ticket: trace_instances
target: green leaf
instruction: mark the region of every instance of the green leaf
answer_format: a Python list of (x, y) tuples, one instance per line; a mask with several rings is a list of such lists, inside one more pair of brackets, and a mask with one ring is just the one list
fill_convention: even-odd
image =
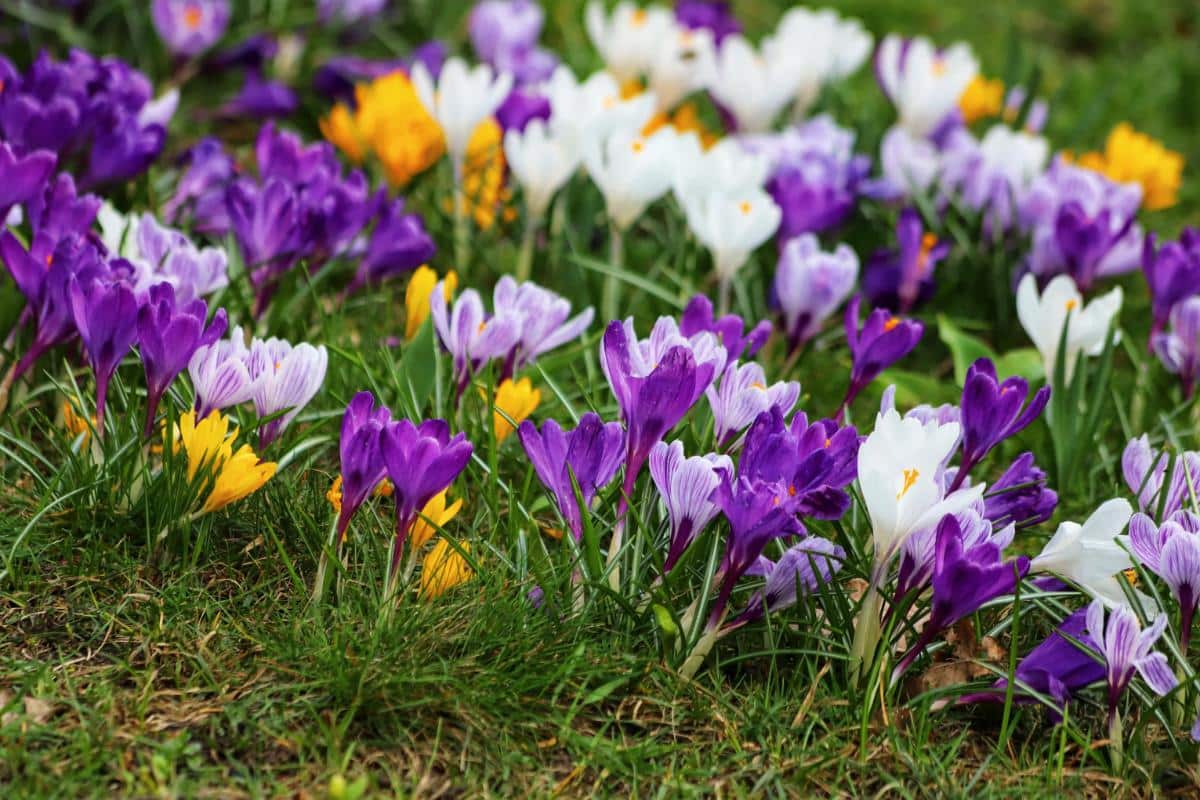
[(995, 362), (998, 358), (992, 349), (981, 340), (964, 332), (947, 317), (939, 314), (937, 320), (939, 337), (947, 346), (953, 357), (956, 381), (960, 387), (964, 384), (967, 369), (971, 363), (984, 356)]
[(399, 387), (405, 399), (417, 413), (425, 408), (433, 392), (436, 380), (437, 367), (433, 327), (431, 319), (427, 318), (420, 328), (417, 334), (405, 349), (398, 368)]
[(932, 375), (895, 369), (889, 369), (880, 374), (879, 382), (883, 385), (893, 384), (897, 389), (895, 401), (898, 407), (909, 407), (926, 403), (935, 405), (945, 402), (957, 402), (959, 394), (944, 383)]
[(1002, 380), (1008, 377), (1015, 376), (1021, 377), (1032, 383), (1040, 381), (1044, 377), (1044, 368), (1041, 355), (1035, 348), (1020, 348), (1008, 352), (997, 357), (995, 361), (998, 377)]

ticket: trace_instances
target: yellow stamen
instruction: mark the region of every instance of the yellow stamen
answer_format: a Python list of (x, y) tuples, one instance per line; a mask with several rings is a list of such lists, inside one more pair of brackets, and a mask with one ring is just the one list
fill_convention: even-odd
[(640, 27), (646, 23), (648, 16), (648, 12), (644, 9), (638, 9), (634, 11), (631, 19), (632, 23), (635, 27)]
[(1068, 299), (1065, 304), (1065, 310), (1068, 312), (1072, 311), (1078, 307), (1078, 301), (1075, 299)]
[(947, 67), (945, 60), (939, 57), (934, 60), (932, 67), (933, 74), (940, 77), (946, 73)]
[(904, 481), (901, 490), (897, 493), (896, 498), (898, 500), (902, 499), (911, 489), (915, 484), (918, 479), (920, 474), (918, 470), (914, 468), (912, 469), (903, 469), (903, 477)]
[(766, 385), (758, 381), (752, 383), (750, 388), (756, 389), (762, 391), (766, 391)]
[(203, 14), (201, 8), (196, 5), (189, 5), (184, 9), (183, 16), (183, 20), (186, 27), (190, 30), (195, 30), (199, 28), (203, 18)]
[(899, 325), (899, 320), (894, 317), (890, 317), (884, 324), (883, 328), (885, 332), (889, 332), (895, 328)]
[(639, 139), (635, 139), (632, 143), (631, 148), (634, 153), (641, 153), (644, 149), (644, 142)]
[(740, 212), (744, 215), (748, 215), (751, 213), (752, 207), (751, 203), (747, 201), (742, 201), (739, 205)]

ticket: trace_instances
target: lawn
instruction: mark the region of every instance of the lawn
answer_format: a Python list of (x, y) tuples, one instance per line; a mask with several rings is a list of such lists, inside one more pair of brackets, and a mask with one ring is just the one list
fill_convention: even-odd
[[(850, 662), (856, 611), (869, 577), (870, 523), (857, 488), (845, 518), (812, 524), (860, 557), (816, 593), (719, 641), (691, 681), (680, 676), (680, 615), (720, 554), (715, 524), (681, 563), (691, 581), (657, 585), (650, 551), (667, 531), (649, 478), (636, 485), (623, 587), (608, 592), (606, 576), (578, 589), (593, 539), (617, 525), (619, 488), (602, 489), (577, 553), (516, 435), (497, 442), (490, 399), (499, 367), (481, 367), (457, 402), (451, 363), (428, 322), (408, 340), (405, 276), (346, 295), (356, 261), (336, 258), (319, 270), (290, 271), (260, 318), (245, 270), (216, 296), (234, 321), (265, 335), (325, 345), (329, 364), (320, 392), (268, 451), (280, 469), (260, 490), (226, 508), (193, 518), (181, 511), (187, 480), (149, 482), (153, 462), (183, 473), (183, 457), (164, 441), (142, 448), (145, 385), (135, 356), (127, 355), (109, 390), (109, 430), (103, 441), (64, 429), (63, 400), (93, 408), (92, 374), (76, 346), (54, 348), (15, 389), (0, 422), (0, 789), (4, 797), (386, 797), (505, 796), (1200, 797), (1200, 764), (1190, 729), (1196, 686), (1160, 700), (1142, 686), (1126, 698), (1123, 765), (1110, 752), (1102, 687), (1079, 695), (1061, 725), (1038, 704), (954, 704), (956, 696), (988, 685), (1039, 642), (1081, 595), (1039, 594), (966, 616), (896, 686), (855, 680)], [(836, 6), (871, 30), (970, 43), (985, 73), (1049, 101), (1047, 136), (1054, 150), (1100, 150), (1112, 126), (1126, 120), (1187, 159), (1177, 205), (1139, 218), (1164, 239), (1200, 222), (1200, 103), (1200, 20), (1191, 1), (1076, 0), (998, 3), (850, 0)], [(601, 365), (603, 293), (611, 281), (643, 337), (659, 315), (678, 316), (693, 293), (718, 297), (705, 250), (687, 235), (684, 216), (664, 201), (625, 235), (622, 267), (613, 267), (603, 197), (579, 175), (557, 202), (537, 243), (532, 278), (598, 316), (582, 336), (540, 357), (525, 373), (542, 391), (533, 420), (573, 425), (588, 410), (615, 421), (620, 412)], [(392, 500), (371, 497), (356, 514), (325, 600), (312, 603), (314, 578), (330, 537), (342, 410), (363, 389), (408, 419), (444, 418), (476, 446), (469, 465), (449, 491), (464, 507), (445, 527), (446, 538), (468, 543), (474, 578), (430, 600), (412, 582), (389, 604), (384, 583), (393, 524)], [(1083, 403), (1098, 416), (1075, 445), (1060, 441), (1079, 405), (1031, 425), (991, 456), (989, 478), (1026, 449), (1049, 471), (1060, 501), (1052, 519), (1019, 534), (1013, 551), (1035, 556), (1060, 521), (1082, 520), (1109, 497), (1134, 498), (1121, 477), (1124, 444), (1143, 431), (1182, 450), (1198, 449), (1196, 408), (1145, 347), (1151, 305), (1140, 271), (1104, 283), (1125, 289), (1120, 341), (1106, 353), (1112, 371)], [(71, 46), (120, 57), (182, 95), (162, 154), (145, 174), (95, 190), (123, 211), (159, 210), (176, 189), (180, 155), (206, 134), (219, 136), (247, 172), (262, 119), (213, 114), (241, 84), (235, 70), (194, 69), (166, 53), (140, 0), (83, 0), (69, 10), (41, 0), (0, 2), (0, 49), (22, 69), (42, 47), (63, 58)], [(963, 369), (978, 342), (998, 356), (1029, 349), (1005, 276), (1020, 254), (989, 246), (978, 231), (952, 221), (938, 232), (955, 241), (929, 303), (913, 313), (927, 325), (920, 347), (858, 397), (847, 417), (866, 435), (888, 379), (899, 385), (898, 406), (959, 401)], [(276, 123), (315, 141), (333, 102), (312, 89), (314, 69), (336, 53), (396, 59), (432, 37), (470, 58), (465, 0), (392, 0), (382, 18), (342, 29), (319, 22), (309, 0), (236, 0), (222, 47), (255, 33), (279, 34), (292, 63), (273, 68), (298, 91), (298, 108)], [(443, 161), (402, 191), (439, 248), (429, 265), (485, 296), (520, 259), (522, 224), (505, 218), (459, 243), (450, 209), (451, 167)], [(850, 363), (838, 313), (797, 360), (777, 335), (758, 357), (770, 379), (801, 382), (800, 407), (821, 418), (839, 408)], [(871, 155), (895, 116), (866, 66), (819, 100)], [(542, 42), (582, 76), (604, 66), (584, 31), (581, 1), (548, 0)], [(733, 310), (748, 320), (766, 319), (775, 246), (757, 250), (733, 287)], [(894, 210), (871, 202), (822, 242), (848, 241), (862, 256), (891, 243)], [(771, 28), (786, 6), (770, 0), (732, 2), (752, 39)], [(705, 401), (675, 432), (694, 454), (712, 435)], [(0, 277), (0, 329), (17, 326), (24, 300), (11, 281)], [(173, 421), (192, 401), (182, 379), (167, 392), (162, 412)], [(234, 237), (194, 235), (240, 258)], [(244, 403), (233, 421), (252, 432), (256, 412)], [(5, 343), (5, 365), (29, 342)]]

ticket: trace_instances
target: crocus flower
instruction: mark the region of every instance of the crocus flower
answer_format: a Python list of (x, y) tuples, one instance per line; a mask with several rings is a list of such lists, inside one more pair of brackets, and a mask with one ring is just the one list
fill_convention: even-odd
[[(545, 420), (540, 432), (532, 421), (525, 420), (518, 428), (518, 436), (540, 481), (554, 496), (560, 513), (576, 540), (582, 539), (583, 529), (582, 514), (588, 510), (597, 492), (612, 480), (620, 466), (624, 447), (624, 433), (619, 423), (604, 423), (597, 414), (590, 412), (582, 417), (577, 427), (568, 434), (553, 420)], [(577, 504), (572, 479), (578, 487), (584, 503), (582, 510)]]
[(460, 498), (447, 506), (447, 490), (436, 495), (421, 509), (420, 514), (410, 533), (410, 541), (413, 549), (420, 549), (437, 534), (437, 529), (445, 527), (449, 522), (457, 516), (463, 505), (463, 499)]
[(441, 286), (443, 301), (448, 303), (457, 287), (458, 279), (455, 271), (449, 271), (440, 283), (436, 272), (427, 266), (421, 266), (412, 273), (405, 294), (405, 340), (413, 340), (430, 314), (430, 296), (436, 286)]
[(659, 112), (666, 113), (677, 106), (689, 95), (710, 85), (715, 73), (715, 44), (712, 34), (704, 30), (698, 31), (673, 25), (655, 45), (647, 70), (647, 87), (654, 95)]
[(914, 136), (923, 137), (930, 135), (946, 116), (955, 110), (959, 98), (978, 72), (978, 63), (969, 46), (960, 43), (940, 51), (927, 39), (920, 37), (908, 39), (890, 34), (882, 40), (875, 56), (875, 70), (878, 83), (897, 110), (900, 124)]
[(590, 176), (604, 196), (608, 216), (618, 230), (625, 231), (642, 214), (649, 205), (664, 195), (670, 188), (678, 160), (682, 137), (671, 128), (663, 128), (648, 137), (640, 136), (629, 130), (619, 130), (600, 143), (595, 144), (584, 152), (584, 163)]
[(108, 386), (117, 367), (137, 339), (137, 319), (138, 305), (132, 291), (124, 284), (95, 280), (86, 287), (73, 280), (70, 293), (73, 316), (95, 377), (97, 388), (96, 414), (98, 435), (102, 437)]
[(442, 128), (457, 181), (461, 182), (463, 174), (463, 162), (471, 135), (480, 123), (495, 112), (512, 87), (512, 76), (506, 73), (495, 75), (491, 67), (481, 64), (469, 70), (464, 61), (455, 57), (447, 60), (436, 82), (423, 63), (416, 63), (411, 72), (412, 83), (424, 106)]
[(406, 419), (391, 422), (384, 430), (381, 441), (381, 448), (388, 475), (394, 488), (396, 511), (395, 537), (392, 548), (389, 586), (395, 577), (405, 539), (417, 518), (417, 513), (436, 495), (446, 489), (466, 466), (474, 448), (462, 432), (451, 438), (448, 423), (438, 419), (424, 421), (417, 425)]
[(1147, 234), (1142, 255), (1142, 268), (1151, 297), (1153, 320), (1151, 339), (1166, 326), (1173, 308), (1185, 299), (1198, 293), (1200, 286), (1200, 228), (1185, 228), (1180, 234), (1178, 241), (1167, 242), (1158, 248), (1155, 233)]
[(212, 47), (223, 35), (230, 19), (230, 8), (228, 0), (154, 0), (151, 7), (151, 16), (154, 26), (160, 37), (171, 52), (180, 56), (193, 57)]
[(570, 318), (571, 304), (566, 299), (530, 281), (518, 284), (512, 277), (505, 275), (497, 282), (493, 295), (495, 312), (498, 317), (521, 317), (518, 338), (506, 357), (503, 377), (509, 377), (533, 363), (537, 357), (578, 338), (591, 323), (595, 311), (590, 307)]
[(522, 190), (529, 216), (539, 221), (545, 214), (553, 197), (566, 183), (578, 168), (581, 156), (566, 139), (551, 132), (544, 121), (534, 119), (522, 131), (510, 130), (505, 134), (504, 147), (506, 161)]
[(940, 181), (943, 189), (954, 192), (964, 205), (983, 214), (984, 235), (990, 238), (1008, 231), (1016, 222), (1018, 205), (1034, 182), (1043, 172), (1049, 157), (1049, 143), (1045, 138), (1026, 131), (1011, 129), (1004, 125), (996, 125), (989, 129), (980, 142), (965, 128), (957, 129), (949, 136), (943, 148)]
[(718, 45), (729, 35), (741, 32), (742, 26), (730, 9), (728, 0), (676, 0), (674, 12), (676, 22), (689, 30), (708, 30), (711, 34)]
[(1031, 527), (1049, 519), (1057, 506), (1058, 498), (1056, 492), (1046, 488), (1046, 473), (1034, 464), (1034, 458), (1032, 452), (1025, 452), (1016, 458), (1002, 476), (990, 485), (984, 497), (984, 515), (997, 526), (1012, 524), (1019, 528)]
[(781, 311), (791, 350), (796, 351), (818, 333), (823, 323), (852, 292), (859, 272), (859, 258), (848, 245), (839, 244), (833, 252), (823, 252), (815, 234), (805, 234), (789, 241), (783, 249), (776, 271), (771, 294), (772, 304)]
[(1081, 291), (1088, 291), (1098, 279), (1123, 274), (1139, 267), (1143, 251), (1143, 234), (1135, 218), (1142, 197), (1138, 184), (1118, 184), (1093, 171), (1070, 165), (1059, 159), (1031, 184), (1021, 201), (1018, 212), (1018, 220), (1023, 229), (1032, 233), (1032, 246), (1027, 261), (1028, 269), (1042, 281), (1059, 274), (1070, 274)]
[(797, 382), (781, 382), (768, 386), (763, 368), (753, 361), (740, 366), (736, 361), (729, 361), (719, 383), (715, 382), (705, 390), (714, 419), (714, 437), (718, 446), (726, 447), (762, 413), (775, 408), (785, 415), (789, 413), (799, 399), (801, 385)]
[(473, 48), (479, 59), (495, 66), (500, 62), (509, 60), (520, 53), (536, 47), (544, 21), (544, 12), (534, 0), (479, 0), (471, 11), (468, 21), (468, 30)]
[(741, 317), (735, 314), (727, 314), (715, 319), (712, 303), (705, 295), (696, 295), (689, 301), (680, 318), (679, 331), (683, 336), (689, 338), (701, 332), (710, 332), (718, 336), (727, 353), (728, 359), (751, 358), (759, 351), (769, 338), (772, 328), (770, 320), (762, 320), (749, 331), (745, 331), (745, 324)]
[(673, 192), (681, 204), (688, 198), (702, 197), (714, 192), (730, 195), (746, 194), (762, 188), (765, 184), (772, 165), (766, 154), (747, 147), (744, 143), (732, 138), (725, 138), (706, 150), (694, 153), (692, 157), (679, 160), (673, 182)]
[(980, 358), (969, 367), (966, 375), (962, 399), (963, 450), (961, 462), (952, 489), (960, 486), (971, 469), (982, 461), (996, 445), (1024, 429), (1041, 413), (1049, 399), (1050, 387), (1042, 387), (1030, 399), (1028, 383), (1017, 375), (999, 382), (994, 365), (988, 358)]
[(1129, 544), (1136, 558), (1146, 569), (1160, 577), (1169, 587), (1181, 610), (1180, 647), (1182, 653), (1187, 653), (1195, 613), (1200, 600), (1200, 517), (1189, 511), (1180, 510), (1171, 515), (1161, 526), (1156, 526), (1150, 517), (1142, 513), (1135, 514), (1129, 522)]
[(1142, 189), (1144, 209), (1159, 210), (1174, 206), (1177, 202), (1178, 190), (1181, 184), (1185, 160), (1182, 154), (1168, 149), (1148, 135), (1137, 131), (1126, 121), (1115, 126), (1106, 140), (1104, 153), (1092, 152), (1080, 154), (1079, 165), (1098, 172), (1117, 182), (1139, 184)]
[(387, 474), (387, 467), (382, 454), (382, 436), (391, 421), (391, 412), (384, 406), (375, 407), (375, 399), (371, 393), (365, 391), (357, 393), (347, 407), (343, 417), (339, 445), (342, 488), (342, 497), (336, 529), (339, 542), (345, 535), (351, 519), (356, 511)]
[(233, 231), (240, 247), (247, 268), (255, 268), (282, 261), (297, 250), (301, 224), (296, 193), (283, 179), (271, 178), (261, 185), (248, 179), (239, 179), (230, 184), (226, 192), (227, 208)]
[(225, 151), (220, 141), (213, 137), (206, 137), (195, 144), (181, 158), (187, 166), (176, 185), (175, 191), (162, 207), (163, 218), (169, 222), (174, 220), (185, 205), (191, 204), (195, 205), (196, 228), (201, 231), (224, 230), (229, 224), (224, 207), (224, 186), (234, 175), (234, 164), (232, 159)]
[[(1100, 661), (1097, 645), (1088, 634), (1086, 627), (1087, 608), (1081, 608), (1070, 615), (1044, 640), (1021, 659), (1015, 670), (1014, 702), (1023, 703), (1035, 702), (1028, 691), (1044, 695), (1052, 701), (1051, 714), (1056, 721), (1060, 719), (1071, 694), (1105, 678), (1105, 665)], [(1004, 702), (1008, 683), (1007, 679), (1001, 678), (990, 690), (962, 697), (959, 702)]]
[(250, 374), (247, 363), (249, 354), (241, 326), (231, 329), (229, 339), (220, 339), (196, 349), (188, 363), (188, 371), (194, 389), (197, 415), (201, 419), (206, 419), (210, 412), (241, 404), (253, 398), (257, 387)]
[(600, 353), (601, 366), (616, 397), (628, 432), (625, 481), (625, 496), (631, 495), (635, 481), (652, 447), (685, 416), (725, 364), (726, 354), (714, 335), (706, 332), (684, 339), (673, 319), (659, 318), (648, 340), (638, 341), (631, 320), (611, 322), (605, 332)]
[(743, 611), (723, 627), (722, 631), (727, 632), (760, 618), (767, 613), (774, 613), (794, 605), (797, 601), (799, 592), (810, 594), (818, 592), (843, 566), (846, 556), (845, 551), (828, 540), (817, 536), (807, 536), (797, 544), (789, 548), (774, 562), (761, 556), (746, 574), (753, 575), (761, 574), (766, 578), (764, 587), (753, 595)]
[(874, 309), (861, 328), (857, 327), (860, 298), (856, 296), (847, 307), (845, 315), (845, 327), (848, 343), (853, 361), (848, 389), (839, 414), (849, 407), (858, 394), (884, 370), (910, 353), (920, 341), (924, 328), (920, 321), (908, 320), (892, 316), (886, 309)]
[(1197, 378), (1200, 374), (1200, 294), (1181, 301), (1172, 308), (1169, 317), (1170, 326), (1166, 331), (1153, 334), (1150, 345), (1168, 372), (1179, 375), (1185, 396), (1189, 398), (1193, 395)]
[(958, 518), (948, 514), (939, 522), (936, 533), (936, 550), (932, 573), (932, 601), (930, 613), (917, 640), (905, 656), (900, 659), (893, 672), (893, 683), (932, 641), (937, 634), (999, 597), (1013, 593), (1017, 582), (1029, 571), (1029, 559), (1023, 555), (1009, 562), (1003, 560), (1001, 547), (989, 539), (969, 547), (965, 546)]
[[(1111, 609), (1106, 625), (1105, 618), (1105, 604), (1096, 599), (1088, 607), (1086, 618), (1087, 630), (1104, 659), (1108, 690), (1108, 716), (1111, 733), (1118, 715), (1118, 704), (1121, 696), (1136, 674), (1140, 675), (1149, 687), (1160, 696), (1167, 695), (1178, 683), (1165, 656), (1152, 649), (1166, 628), (1167, 616), (1160, 613), (1149, 627), (1143, 630), (1136, 614), (1126, 605), (1122, 603)], [(1120, 739), (1114, 742), (1119, 751)]]
[(682, 442), (676, 441), (670, 444), (660, 441), (650, 451), (649, 466), (652, 479), (667, 510), (670, 527), (669, 547), (663, 563), (663, 574), (669, 573), (691, 543), (721, 511), (712, 498), (724, 474), (733, 474), (733, 463), (729, 456), (713, 454), (686, 457)]
[(587, 33), (609, 72), (621, 83), (632, 80), (648, 69), (657, 49), (676, 27), (670, 11), (659, 6), (640, 8), (629, 2), (620, 2), (610, 15), (606, 15), (602, 4), (596, 0), (590, 0), (585, 8), (584, 22)]
[(1191, 500), (1193, 488), (1200, 489), (1200, 453), (1189, 451), (1177, 455), (1165, 496), (1161, 494), (1168, 465), (1171, 460), (1168, 453), (1155, 451), (1151, 447), (1148, 435), (1144, 435), (1130, 440), (1122, 454), (1122, 473), (1128, 487), (1136, 496), (1140, 511), (1157, 513), (1161, 506), (1161, 518), (1166, 519), (1182, 508), (1185, 502)]
[(1082, 525), (1071, 521), (1061, 523), (1055, 533), (1031, 563), (1031, 571), (1035, 573), (1053, 573), (1079, 586), (1083, 591), (1113, 607), (1125, 602), (1125, 594), (1115, 574), (1134, 567), (1129, 555), (1129, 537), (1121, 534), (1133, 513), (1130, 504), (1125, 499), (1115, 498), (1102, 503)]
[(898, 313), (908, 313), (931, 297), (935, 288), (934, 273), (937, 264), (949, 254), (950, 243), (939, 240), (934, 233), (925, 231), (920, 215), (915, 209), (907, 208), (901, 212), (896, 225), (897, 249), (876, 250), (866, 265), (864, 276), (864, 291), (876, 307), (883, 307)]
[(612, 75), (605, 71), (596, 72), (581, 83), (567, 66), (559, 66), (541, 89), (550, 100), (552, 111), (549, 127), (556, 138), (561, 136), (568, 151), (582, 153), (601, 147), (606, 140), (616, 132), (642, 131), (655, 111), (655, 100), (651, 93), (645, 92), (628, 99), (622, 99), (621, 88)]
[(144, 437), (153, 434), (155, 417), (162, 395), (178, 375), (186, 367), (197, 349), (211, 345), (225, 333), (227, 322), (225, 309), (218, 309), (206, 328), (207, 304), (198, 298), (186, 303), (178, 303), (174, 287), (169, 283), (160, 283), (150, 288), (148, 299), (137, 311), (137, 335), (139, 351), (145, 370), (147, 390), (147, 413)]
[[(934, 526), (915, 532), (907, 538), (902, 546), (894, 596), (896, 603), (915, 590), (922, 590), (929, 586), (934, 573), (937, 555), (939, 521)], [(1002, 527), (995, 526), (982, 512), (978, 502), (954, 515), (958, 529), (961, 548), (967, 550), (989, 542), (1000, 552), (1011, 544), (1015, 534), (1015, 526), (1009, 525)]]
[(731, 34), (724, 39), (716, 54), (714, 74), (709, 89), (714, 100), (727, 111), (740, 133), (760, 133), (769, 129), (774, 121), (796, 95), (802, 77), (788, 60), (766, 52), (759, 53), (741, 34)]
[(493, 359), (504, 357), (514, 350), (521, 340), (524, 315), (513, 307), (497, 307), (495, 314), (489, 317), (484, 310), (481, 298), (476, 290), (468, 289), (455, 301), (452, 309), (447, 307), (444, 282), (439, 282), (429, 296), (429, 300), (434, 327), (443, 346), (452, 355), (459, 394), (464, 389), (472, 374)]
[(685, 198), (684, 208), (689, 227), (699, 242), (710, 251), (718, 281), (723, 311), (728, 309), (730, 292), (733, 279), (755, 250), (774, 234), (780, 223), (781, 211), (772, 198), (763, 190), (757, 189), (741, 194), (729, 194), (714, 192), (702, 196)]
[[(444, 538), (439, 538), (435, 545), (423, 559), (420, 580), (420, 596), (426, 600), (436, 599), (451, 589), (468, 581), (474, 576), (474, 572), (464, 557)], [(470, 549), (469, 542), (457, 542), (458, 547), (469, 553)]]
[(294, 90), (281, 81), (267, 79), (255, 70), (247, 70), (242, 88), (216, 111), (217, 116), (228, 119), (247, 118), (267, 118), (286, 117), (292, 114), (299, 106), (299, 100)]
[(45, 150), (37, 150), (27, 154), (16, 151), (6, 142), (0, 142), (0, 224), (6, 219), (14, 206), (27, 203), (36, 195), (42, 193), (56, 162), (56, 154)]
[(802, 116), (816, 100), (824, 86), (847, 77), (859, 69), (871, 53), (873, 39), (859, 20), (842, 18), (833, 8), (811, 9), (803, 7), (794, 7), (783, 15), (773, 35), (763, 42), (764, 56), (769, 59), (779, 59), (792, 67), (793, 73), (799, 77), (794, 111), (797, 116)]
[(277, 463), (260, 461), (249, 445), (244, 445), (235, 452), (233, 448), (236, 432), (228, 433), (229, 418), (214, 411), (198, 422), (194, 410), (182, 415), (179, 422), (179, 439), (186, 453), (188, 479), (193, 482), (202, 468), (208, 479), (205, 485), (211, 487), (203, 505), (198, 513), (208, 513), (218, 510), (259, 490), (277, 471)]
[(1068, 327), (1065, 339), (1066, 352), (1062, 354), (1065, 381), (1070, 382), (1080, 352), (1094, 357), (1102, 352), (1108, 339), (1110, 329), (1122, 304), (1122, 289), (1118, 287), (1084, 305), (1083, 299), (1070, 276), (1059, 276), (1052, 279), (1039, 297), (1034, 275), (1025, 275), (1018, 286), (1016, 300), (1018, 318), (1035, 346), (1042, 355), (1045, 375), (1048, 383), (1052, 381), (1060, 356), (1058, 350), (1064, 327)]
[(259, 431), (261, 447), (265, 448), (281, 434), (319, 391), (324, 381), (328, 360), (326, 348), (322, 345), (315, 347), (305, 342), (294, 346), (289, 342), (274, 337), (264, 340), (253, 339), (247, 358), (249, 376), (254, 385), (253, 399), (259, 419), (286, 412), (262, 426)]
[(823, 114), (779, 134), (768, 136), (742, 137), (743, 144), (753, 151), (766, 154), (772, 166), (767, 188), (783, 212), (780, 235), (785, 241), (805, 233), (819, 233), (841, 225), (853, 212), (857, 198), (864, 191), (871, 164), (869, 157), (854, 152), (855, 135), (852, 130), (838, 126), (829, 115)]
[(494, 401), (493, 425), (497, 442), (501, 442), (514, 432), (516, 426), (526, 419), (540, 405), (541, 391), (534, 387), (530, 379), (526, 377), (516, 381), (505, 379), (497, 386)]
[(398, 199), (388, 202), (381, 202), (374, 228), (368, 240), (366, 251), (360, 262), (354, 278), (346, 290), (347, 294), (365, 285), (379, 282), (389, 277), (414, 270), (429, 261), (435, 254), (436, 248), (432, 238), (426, 230), (422, 219), (417, 213), (404, 213), (404, 200)]

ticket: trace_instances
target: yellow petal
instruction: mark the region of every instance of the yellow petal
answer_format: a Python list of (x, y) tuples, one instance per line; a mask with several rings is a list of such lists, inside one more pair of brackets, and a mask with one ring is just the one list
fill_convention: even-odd
[(1003, 105), (1004, 83), (998, 79), (988, 79), (981, 75), (977, 75), (962, 93), (958, 104), (964, 120), (969, 125), (977, 121), (995, 116), (1000, 112)]
[(458, 499), (447, 508), (446, 502), (448, 490), (444, 490), (429, 501), (422, 509), (410, 532), (411, 546), (414, 551), (420, 548), (434, 536), (438, 528), (443, 528), (457, 515), (463, 504), (462, 498)]
[(212, 490), (203, 508), (206, 513), (220, 509), (257, 491), (275, 474), (278, 465), (273, 462), (260, 462), (250, 445), (244, 445), (240, 450), (225, 462), (217, 476)]
[(527, 418), (540, 404), (541, 395), (540, 390), (534, 388), (529, 378), (523, 378), (515, 383), (509, 378), (500, 384), (496, 391), (494, 419), (497, 441), (502, 441), (514, 432), (515, 426)]
[[(445, 538), (440, 538), (423, 560), (420, 582), (420, 593), (423, 599), (435, 599), (451, 589), (470, 580), (474, 576), (474, 572), (460, 553), (449, 545)], [(469, 543), (462, 542), (458, 545), (466, 552), (470, 552)]]

